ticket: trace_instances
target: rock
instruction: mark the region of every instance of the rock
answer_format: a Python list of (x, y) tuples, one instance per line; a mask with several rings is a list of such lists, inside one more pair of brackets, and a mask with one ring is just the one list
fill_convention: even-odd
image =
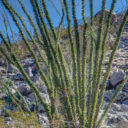
[(5, 119), (3, 120), (7, 121), (5, 122), (12, 121), (12, 118), (10, 117), (5, 117)]
[[(30, 105), (32, 104), (31, 100), (33, 99), (31, 99), (27, 96), (23, 96), (26, 101), (27, 104)], [(21, 102), (25, 102), (22, 100), (21, 98)]]
[[(4, 75), (7, 71), (4, 67), (0, 67), (0, 74), (1, 76), (4, 72)], [(1, 75), (1, 73), (2, 73), (2, 74)]]
[(45, 112), (45, 110), (43, 106), (39, 103), (38, 106), (38, 110), (40, 113)]
[(39, 90), (43, 93), (47, 93), (47, 88), (44, 84), (44, 83), (40, 77), (39, 76), (37, 80), (34, 79), (35, 82), (34, 83)]
[(35, 110), (35, 104), (30, 104), (29, 107), (32, 112), (36, 111)]
[(125, 102), (124, 100), (122, 104), (128, 105), (128, 100), (125, 100)]
[(43, 99), (45, 102), (45, 103), (50, 104), (50, 102), (49, 95), (44, 93), (39, 93), (41, 94)]
[[(112, 17), (111, 24), (115, 24), (119, 22), (119, 20), (120, 20), (122, 19), (118, 18), (117, 14), (113, 12), (112, 15)], [(109, 10), (105, 9), (105, 18), (104, 19), (106, 23), (107, 21), (109, 12), (111, 12)], [(98, 11), (100, 12), (96, 13), (95, 18), (99, 18), (101, 16), (102, 12), (103, 11)]]
[(30, 102), (34, 103), (35, 102), (35, 98), (33, 93), (30, 93), (28, 96), (28, 97), (30, 101)]
[[(122, 104), (121, 103), (121, 107), (120, 111), (123, 112), (127, 112), (125, 114), (128, 114), (128, 105)], [(128, 118), (127, 117), (127, 119), (128, 119)], [(127, 116), (128, 116), (128, 115), (127, 115)]]
[(6, 96), (6, 94), (5, 93), (1, 93), (0, 91), (0, 100), (3, 100)]
[(117, 95), (116, 101), (117, 103), (121, 103), (127, 99), (128, 99), (128, 93), (123, 91), (122, 90), (118, 96)]
[(8, 71), (7, 69), (8, 73), (17, 73), (18, 71), (18, 70), (14, 65), (10, 64), (8, 66)]
[(121, 106), (119, 104), (113, 103), (111, 107), (112, 110), (118, 112), (121, 110)]
[(10, 104), (6, 104), (5, 107), (7, 110), (13, 110), (13, 106)]
[(39, 114), (40, 124), (45, 128), (50, 128), (50, 123), (46, 114), (45, 113), (41, 113)]
[(42, 85), (41, 93), (42, 92), (43, 93), (47, 93), (47, 87), (44, 85)]
[(1, 107), (0, 110), (0, 116), (3, 116), (3, 111)]
[[(104, 122), (101, 128), (128, 128), (127, 125), (128, 127), (128, 105), (121, 104), (117, 104), (116, 103), (112, 104), (112, 105), (109, 111), (110, 112), (108, 112)], [(101, 109), (101, 113), (103, 112)], [(104, 108), (105, 110), (105, 107)]]
[(110, 80), (107, 81), (106, 90), (112, 89), (110, 87)]
[(28, 96), (31, 92), (30, 88), (27, 86), (19, 86), (18, 89), (20, 93), (24, 96)]
[[(42, 95), (42, 99), (43, 99), (45, 103), (49, 104), (50, 102), (50, 100), (48, 94), (40, 93)], [(35, 103), (35, 98), (33, 93), (31, 93), (30, 95), (29, 93), (28, 99), (31, 103)], [(41, 112), (45, 112), (45, 110), (43, 106), (41, 105), (40, 101), (38, 101), (39, 105), (38, 106), (38, 111)]]
[(13, 95), (14, 94), (16, 93), (15, 89), (11, 88), (10, 87), (10, 91)]
[(11, 127), (12, 128), (16, 128), (14, 127), (15, 125), (15, 121), (12, 121), (14, 120), (10, 117), (4, 117), (5, 125)]
[(108, 39), (108, 46), (112, 49), (114, 45), (113, 41), (114, 42), (115, 41), (115, 37), (113, 35), (109, 34)]
[(10, 96), (6, 96), (5, 99), (6, 103), (12, 103), (12, 100)]
[(35, 84), (39, 79), (39, 75), (34, 75), (36, 76), (31, 77), (31, 79)]
[(0, 58), (0, 66), (4, 67), (5, 66), (5, 62), (4, 58)]
[(108, 102), (111, 101), (112, 98), (115, 92), (115, 90), (108, 90), (110, 91), (105, 91), (104, 96), (104, 101)]
[(13, 80), (18, 80), (23, 81), (24, 79), (23, 75), (19, 73), (13, 76)]
[(32, 72), (33, 76), (37, 75), (38, 74), (38, 70), (36, 66), (33, 66), (32, 68)]
[(34, 64), (34, 59), (31, 57), (29, 57), (21, 61), (21, 65), (22, 64), (24, 68), (32, 67)]
[(125, 79), (125, 73), (121, 71), (117, 71), (119, 72), (114, 72), (110, 77), (110, 83), (113, 88), (114, 88), (119, 84)]
[(123, 91), (128, 93), (128, 81), (123, 88)]
[(24, 81), (15, 81), (15, 84), (17, 87), (22, 86), (28, 86), (28, 84)]
[(33, 77), (32, 70), (32, 68), (30, 67), (26, 68), (25, 70), (27, 73), (29, 77)]

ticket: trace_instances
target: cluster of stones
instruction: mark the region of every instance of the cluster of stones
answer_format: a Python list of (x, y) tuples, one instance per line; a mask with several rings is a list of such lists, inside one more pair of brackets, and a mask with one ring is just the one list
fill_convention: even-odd
[[(106, 91), (104, 95), (104, 100), (103, 107), (101, 111), (101, 113), (103, 112), (107, 104), (111, 101), (112, 97), (113, 96), (120, 85), (128, 75), (128, 33), (127, 28), (123, 31), (122, 37), (120, 41), (120, 44), (116, 53), (113, 64), (112, 65), (112, 70), (109, 79), (107, 83)], [(116, 99), (115, 103), (112, 106), (110, 110), (107, 115), (106, 119), (104, 122), (104, 126), (103, 124), (102, 128), (128, 128), (128, 80), (127, 82), (122, 90)], [(107, 53), (104, 65), (108, 66), (108, 59), (112, 50), (113, 47), (114, 46), (110, 45), (111, 48)], [(111, 38), (114, 43), (116, 36), (112, 35), (111, 34)], [(104, 71), (105, 73), (105, 69), (104, 67)]]
[[(33, 94), (32, 91), (22, 75), (18, 70), (16, 67), (11, 64), (9, 64), (5, 62), (1, 59), (0, 62), (0, 71), (2, 74), (0, 75), (0, 79), (6, 80), (10, 80), (14, 81), (15, 87), (19, 90), (22, 95), (26, 100), (29, 107), (31, 111), (34, 111), (35, 109), (35, 99)], [(40, 91), (40, 93), (42, 96), (42, 97), (46, 103), (50, 103), (48, 93), (47, 94), (47, 89), (43, 82), (40, 78), (38, 74), (38, 71), (36, 67), (32, 58), (30, 57), (22, 61), (21, 62), (25, 70), (33, 82)], [(6, 102), (4, 103), (6, 103), (4, 107), (9, 110), (14, 111), (16, 111), (17, 110), (12, 103), (12, 101), (9, 96), (6, 95), (2, 90), (3, 86), (1, 84), (0, 86), (1, 90), (0, 95), (0, 100), (5, 100)], [(44, 109), (40, 103), (39, 104), (38, 108), (40, 121), (43, 126), (49, 126), (49, 121), (46, 114)], [(12, 119), (5, 114), (3, 109), (2, 111), (1, 107), (0, 106), (0, 116), (5, 116), (5, 120), (6, 124), (8, 124), (12, 123)], [(11, 85), (10, 84), (10, 88), (12, 92), (12, 93), (18, 97), (17, 92), (13, 89)], [(43, 65), (42, 64), (42, 69), (43, 69), (45, 73), (46, 71)]]

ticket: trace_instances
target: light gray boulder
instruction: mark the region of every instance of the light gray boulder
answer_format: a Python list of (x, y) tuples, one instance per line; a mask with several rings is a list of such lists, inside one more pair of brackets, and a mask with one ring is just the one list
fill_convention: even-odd
[(18, 89), (20, 93), (24, 96), (28, 96), (31, 92), (31, 88), (30, 90), (29, 86), (19, 86)]
[(8, 67), (7, 71), (9, 72), (7, 73), (15, 73), (19, 72), (17, 68), (18, 67), (13, 66), (15, 65), (9, 64)]
[(115, 71), (112, 75), (111, 73), (110, 79), (110, 83), (112, 87), (116, 87), (117, 85), (123, 81), (124, 81), (125, 77), (126, 76), (124, 72), (120, 71), (116, 72)]

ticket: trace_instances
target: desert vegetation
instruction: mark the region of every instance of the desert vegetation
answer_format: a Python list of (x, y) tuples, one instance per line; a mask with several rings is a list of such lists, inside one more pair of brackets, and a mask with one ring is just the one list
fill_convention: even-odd
[[(12, 29), (8, 22), (3, 13), (3, 17), (6, 29), (6, 36), (0, 28), (1, 47), (0, 47), (1, 57), (5, 57), (7, 61), (16, 67), (23, 76), (26, 81), (31, 89), (34, 96), (35, 102), (35, 108), (34, 112), (31, 111), (25, 99), (20, 92), (15, 86), (14, 82), (10, 79), (0, 79), (0, 83), (4, 91), (10, 96), (13, 103), (17, 108), (18, 112), (11, 113), (5, 110), (14, 120), (22, 120), (20, 123), (23, 121), (23, 125), (27, 127), (44, 127), (46, 126), (41, 126), (38, 117), (39, 112), (37, 111), (40, 103), (44, 108), (50, 123), (49, 127), (54, 128), (56, 127), (61, 128), (100, 128), (103, 122), (108, 111), (125, 84), (128, 80), (127, 76), (124, 81), (116, 91), (111, 100), (102, 114), (99, 113), (103, 103), (103, 99), (105, 91), (108, 78), (111, 70), (113, 59), (119, 44), (122, 33), (128, 18), (128, 10), (126, 10), (121, 23), (117, 25), (116, 32), (117, 30), (117, 35), (112, 51), (110, 55), (108, 64), (104, 76), (102, 76), (103, 66), (107, 48), (107, 40), (110, 32), (113, 33), (111, 27), (112, 15), (114, 8), (116, 4), (116, 0), (112, 0), (111, 7), (106, 19), (105, 14), (106, 0), (102, 0), (102, 7), (100, 17), (96, 20), (94, 20), (93, 7), (96, 5), (93, 5), (93, 1), (89, 0), (90, 14), (90, 21), (87, 21), (86, 17), (85, 6), (85, 0), (80, 1), (82, 6), (81, 10), (82, 20), (82, 25), (79, 25), (76, 16), (76, 5), (75, 0), (71, 0), (72, 7), (70, 10), (67, 0), (60, 0), (62, 14), (60, 22), (57, 29), (54, 26), (50, 17), (48, 8), (45, 0), (30, 0), (30, 1), (36, 21), (36, 23), (32, 18), (22, 2), (22, 0), (17, 0), (32, 27), (34, 31), (34, 37), (27, 27), (26, 23), (16, 10), (11, 6), (8, 0), (1, 0), (1, 3), (8, 12), (19, 31), (20, 35), (22, 39), (19, 45), (15, 43), (11, 43), (11, 39), (8, 34), (8, 30)], [(39, 89), (32, 81), (30, 77), (29, 77), (21, 63), (21, 58), (27, 57), (28, 53), (33, 58), (42, 80), (47, 88), (47, 90), (49, 97), (49, 101), (48, 103), (43, 99)], [(62, 26), (65, 16), (68, 24), (68, 27), (64, 29)], [(15, 95), (11, 91), (10, 87), (11, 85), (23, 102)], [(40, 62), (44, 64), (46, 69), (47, 75), (43, 70), (41, 66)], [(66, 38), (66, 43), (61, 42), (62, 38)], [(98, 22), (97, 28), (95, 22)], [(101, 77), (103, 81), (101, 86)], [(0, 124), (4, 125), (3, 121)], [(24, 55), (20, 57), (21, 53)], [(34, 117), (35, 123), (33, 120)], [(3, 100), (1, 103), (3, 104)]]

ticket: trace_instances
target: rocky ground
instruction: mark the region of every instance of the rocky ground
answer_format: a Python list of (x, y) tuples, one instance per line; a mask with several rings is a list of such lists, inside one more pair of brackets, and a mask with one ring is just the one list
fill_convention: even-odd
[[(113, 64), (111, 74), (108, 81), (107, 85), (107, 89), (104, 96), (104, 101), (103, 108), (100, 113), (102, 113), (105, 107), (111, 99), (116, 90), (120, 84), (121, 83), (123, 82), (125, 78), (128, 73), (128, 35), (127, 28), (123, 33), (120, 44), (117, 51)], [(116, 101), (112, 106), (109, 112), (102, 128), (128, 128), (128, 81), (125, 86), (118, 97), (117, 97)], [(34, 110), (34, 95), (25, 81), (23, 77), (13, 65), (9, 64), (3, 60), (1, 58), (0, 63), (0, 70), (2, 73), (2, 75), (0, 75), (0, 79), (2, 79), (6, 80), (6, 78), (11, 79), (14, 81), (15, 85), (27, 101), (31, 110)], [(33, 82), (39, 89), (43, 98), (44, 98), (45, 102), (49, 102), (49, 98), (47, 93), (47, 89), (43, 83), (39, 76), (33, 60), (31, 57), (30, 57), (22, 61), (21, 62), (24, 68), (30, 77)], [(49, 122), (44, 110), (44, 108), (39, 105), (39, 109), (38, 107), (40, 113), (39, 117), (41, 122), (43, 126), (46, 126), (46, 128), (49, 126)], [(15, 111), (13, 105), (9, 102), (11, 102), (8, 96), (5, 95), (1, 89), (0, 95), (0, 99), (5, 99), (6, 101), (5, 108), (9, 110)], [(108, 62), (108, 58), (111, 52), (111, 49), (110, 49), (107, 53), (105, 64), (107, 67)], [(7, 116), (7, 118), (5, 115), (5, 121), (8, 125), (11, 121), (12, 122), (11, 118)], [(0, 108), (0, 115), (3, 115), (3, 111), (1, 107)], [(116, 37), (111, 35), (111, 38), (114, 42), (115, 38)], [(42, 64), (43, 69), (46, 73), (46, 70)], [(15, 89), (12, 89), (12, 92), (15, 93)], [(114, 47), (111, 44), (111, 48)]]
[[(128, 74), (128, 34), (127, 29), (125, 29), (122, 35), (121, 41), (115, 56), (114, 62), (113, 62), (111, 74), (108, 81), (107, 85), (107, 89), (105, 93), (104, 98), (103, 110), (101, 110), (101, 112), (104, 110), (106, 105), (111, 101), (112, 97), (114, 94), (116, 90), (120, 85)], [(104, 126), (101, 128), (128, 128), (128, 82), (127, 82), (117, 98), (116, 99), (115, 103), (112, 106), (108, 113), (105, 121), (104, 122)], [(107, 55), (105, 61), (105, 65), (109, 64), (108, 63), (108, 59), (111, 52), (111, 50), (110, 49), (107, 53)], [(115, 38), (113, 35), (112, 38), (113, 42), (115, 39)], [(112, 49), (112, 46), (111, 47)]]
[[(28, 85), (25, 81), (23, 77), (19, 72), (13, 65), (5, 63), (5, 62), (0, 61), (0, 70), (2, 73), (0, 80), (1, 79), (2, 79), (6, 81), (10, 79), (14, 81), (15, 85), (15, 86), (21, 93), (26, 100), (28, 104), (30, 109), (33, 111), (34, 111), (35, 103), (34, 99), (35, 99), (33, 94), (32, 93), (32, 92)], [(49, 102), (49, 97), (47, 93), (47, 89), (43, 82), (40, 78), (38, 74), (37, 69), (36, 70), (35, 65), (33, 60), (31, 57), (21, 61), (21, 62), (28, 75), (29, 75), (34, 84), (38, 87), (45, 102)], [(40, 123), (44, 126), (49, 126), (49, 122), (43, 107), (40, 104), (38, 107), (38, 111), (40, 112), (39, 116), (40, 120)], [(5, 108), (12, 111), (16, 111), (14, 106), (11, 103), (13, 102), (10, 99), (10, 97), (5, 95), (5, 92), (4, 94), (1, 88), (0, 96), (0, 100), (3, 99), (6, 101)], [(12, 123), (12, 119), (9, 117), (5, 115), (5, 120), (6, 124), (10, 124), (11, 121)], [(0, 115), (3, 115), (4, 113), (4, 112), (0, 107)], [(12, 87), (11, 89), (12, 93), (16, 94), (15, 90)], [(42, 68), (44, 68), (43, 66), (42, 64)], [(45, 69), (44, 70), (45, 72)]]

